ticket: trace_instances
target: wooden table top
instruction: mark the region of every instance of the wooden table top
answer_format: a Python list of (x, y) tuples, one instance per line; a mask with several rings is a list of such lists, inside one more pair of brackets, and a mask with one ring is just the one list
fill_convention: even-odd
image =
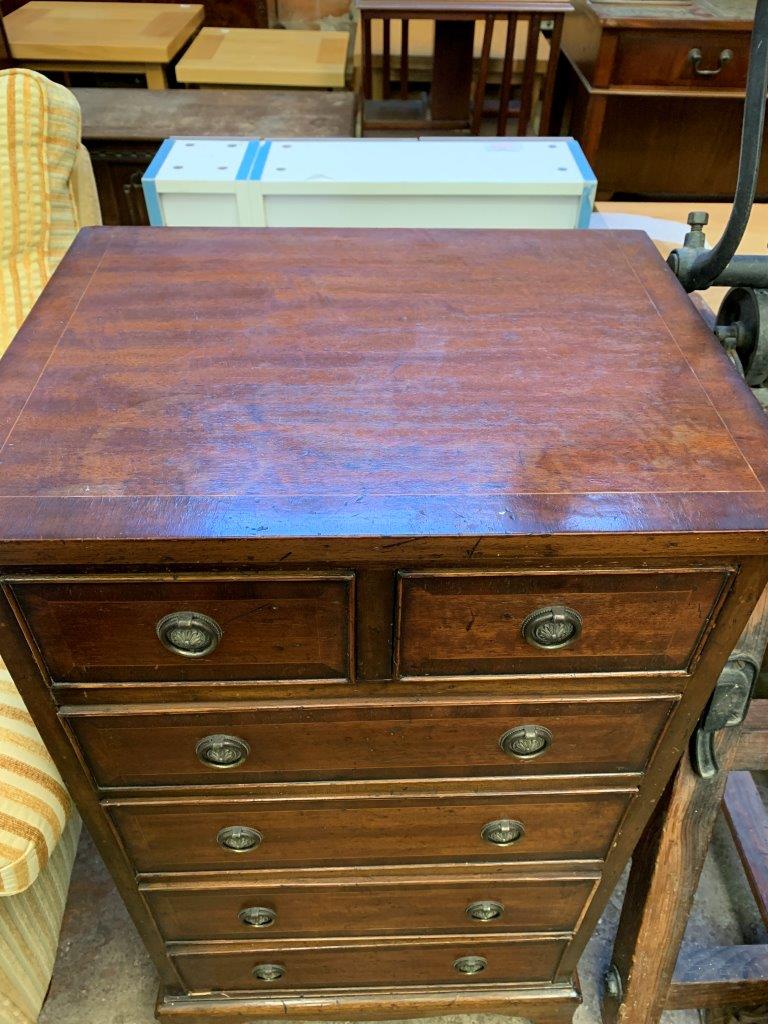
[[(674, 242), (669, 240), (669, 233), (662, 221), (673, 222), (685, 227), (688, 213), (693, 209), (706, 211), (709, 215), (709, 222), (705, 230), (708, 244), (712, 246), (718, 241), (725, 227), (732, 207), (730, 203), (712, 203), (705, 201), (694, 202), (600, 202), (595, 205), (599, 213), (627, 214), (658, 219), (659, 223), (651, 237), (665, 259), (675, 246)], [(745, 254), (765, 254), (768, 243), (768, 204), (755, 204), (752, 209), (751, 217), (738, 252)], [(710, 288), (698, 294), (716, 313), (728, 288)]]
[(572, 5), (564, 0), (354, 0), (360, 12), (397, 17), (429, 17), (434, 18), (442, 14), (454, 19), (459, 17), (474, 18), (490, 13), (502, 14), (515, 13), (541, 13), (544, 17), (560, 13), (566, 13), (573, 10)]
[(170, 136), (204, 136), (208, 134), (274, 138), (289, 137), (351, 137), (354, 133), (355, 95), (345, 91), (208, 89), (155, 91), (143, 89), (76, 88), (74, 92), (82, 108), (83, 140), (146, 141), (159, 142)]
[(105, 2), (100, 0), (31, 0), (27, 4), (6, 16), (4, 22), (13, 56), (20, 60), (70, 60), (74, 62), (143, 63), (165, 63), (172, 59), (203, 21), (204, 7), (200, 4)]
[(344, 88), (350, 35), (346, 32), (232, 28), (203, 28), (175, 68), (177, 80), (184, 83), (276, 86)]
[(659, 29), (668, 28), (714, 30), (722, 29), (751, 31), (755, 9), (755, 0), (672, 0), (668, 3), (649, 3), (644, 0), (615, 2), (592, 0), (573, 0), (576, 9), (583, 9), (607, 27)]
[(115, 557), (143, 540), (157, 542), (157, 557), (173, 560), (173, 540), (199, 540), (184, 551), (226, 561), (226, 540), (252, 540), (255, 559), (355, 558), (355, 538), (390, 537), (382, 549), (418, 538), (418, 551), (439, 535), (443, 551), (475, 534), (479, 559), (568, 551), (606, 555), (608, 535), (622, 535), (622, 553), (767, 550), (768, 532), (768, 420), (643, 232), (270, 230), (98, 228), (82, 231), (0, 363), (0, 543), (13, 542), (8, 554), (31, 560), (45, 556), (44, 537), (72, 541), (60, 557), (85, 558), (113, 543)]

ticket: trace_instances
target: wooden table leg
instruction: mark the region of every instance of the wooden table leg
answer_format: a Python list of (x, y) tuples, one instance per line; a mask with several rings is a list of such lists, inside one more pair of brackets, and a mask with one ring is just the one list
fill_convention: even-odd
[[(657, 1024), (666, 1006), (682, 940), (730, 770), (735, 760), (740, 730), (736, 726), (716, 733), (719, 772), (713, 778), (704, 780), (695, 773), (685, 753), (634, 853), (604, 996), (603, 1024)], [(761, 663), (765, 645), (765, 611), (768, 606), (768, 588), (763, 594), (737, 646), (737, 651), (763, 645), (756, 664)]]
[(474, 20), (457, 20), (445, 21), (437, 20), (435, 27), (435, 35), (431, 107), (432, 119), (436, 121), (462, 121), (470, 124), (470, 106), (473, 69)]
[(145, 73), (147, 88), (151, 90), (166, 90), (168, 86), (165, 68), (163, 65), (145, 65)]

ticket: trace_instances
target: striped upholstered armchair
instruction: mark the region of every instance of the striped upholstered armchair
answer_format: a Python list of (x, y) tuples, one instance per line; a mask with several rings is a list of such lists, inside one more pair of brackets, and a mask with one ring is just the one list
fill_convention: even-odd
[[(0, 659), (0, 1024), (32, 1024), (37, 1018), (51, 979), (66, 895), (80, 829), (80, 820), (7, 670)], [(80, 109), (71, 92), (24, 68), (0, 71), (0, 348), (2, 354), (80, 227), (100, 222), (91, 164), (80, 142)]]

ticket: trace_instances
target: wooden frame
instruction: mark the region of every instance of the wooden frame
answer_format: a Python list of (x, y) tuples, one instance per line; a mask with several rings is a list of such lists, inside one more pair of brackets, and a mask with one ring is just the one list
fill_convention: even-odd
[[(755, 701), (741, 733), (738, 727), (720, 731), (717, 748), (719, 771), (714, 779), (701, 779), (684, 756), (635, 851), (604, 995), (603, 1017), (606, 1024), (657, 1024), (664, 1010), (759, 1004), (768, 998), (768, 945), (742, 945), (681, 952), (681, 943), (714, 826), (721, 804), (762, 920), (768, 924), (768, 815), (748, 769), (764, 769), (768, 761), (768, 700)], [(752, 641), (761, 658), (766, 642), (767, 590), (739, 644), (742, 649)]]
[[(379, 0), (359, 0), (362, 35), (362, 71), (361, 131), (372, 130), (468, 130), (473, 135), (479, 135), (484, 111), (492, 37), (497, 19), (506, 23), (505, 53), (501, 77), (496, 135), (507, 135), (513, 72), (514, 43), (518, 22), (528, 22), (528, 34), (522, 79), (516, 135), (528, 135), (539, 86), (536, 73), (537, 42), (543, 19), (552, 19), (549, 60), (542, 93), (539, 135), (551, 135), (552, 109), (564, 16), (570, 5), (549, 3), (533, 4), (490, 3), (463, 6), (459, 3), (437, 10), (428, 3), (414, 4), (407, 0), (388, 4)], [(435, 20), (434, 66), (430, 101), (431, 115), (428, 119), (408, 121), (365, 118), (366, 101), (373, 100), (373, 59), (371, 21), (383, 21), (382, 90), (384, 100), (391, 100), (391, 78), (390, 25), (393, 20), (400, 20), (402, 41), (399, 71), (399, 100), (407, 101), (409, 77), (409, 19)], [(483, 36), (478, 74), (473, 88), (473, 46), (476, 21), (483, 22)]]

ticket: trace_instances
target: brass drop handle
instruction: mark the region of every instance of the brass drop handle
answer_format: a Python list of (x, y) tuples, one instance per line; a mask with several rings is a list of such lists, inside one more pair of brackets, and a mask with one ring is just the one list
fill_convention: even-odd
[(257, 830), (246, 826), (236, 825), (222, 828), (217, 835), (217, 843), (223, 848), (235, 853), (246, 853), (259, 847), (263, 840), (262, 834)]
[(258, 906), (244, 908), (239, 912), (238, 917), (240, 923), (247, 927), (258, 928), (266, 928), (273, 925), (277, 917), (277, 913), (270, 908)]
[(192, 611), (178, 611), (165, 616), (156, 623), (156, 634), (165, 647), (174, 653), (185, 657), (200, 658), (212, 653), (218, 645), (224, 633), (216, 621), (207, 615)]
[(482, 828), (481, 833), (482, 839), (494, 845), (505, 847), (519, 842), (525, 836), (525, 828), (521, 822), (513, 819), (498, 819), (489, 822)]
[(537, 609), (525, 618), (521, 626), (523, 638), (532, 646), (543, 649), (552, 650), (565, 648), (575, 642), (582, 633), (582, 617), (576, 610), (563, 605), (553, 605)]
[(205, 765), (213, 768), (222, 769), (233, 768), (242, 764), (247, 758), (250, 752), (249, 744), (244, 740), (234, 736), (223, 734), (213, 734), (205, 737), (196, 744), (195, 751), (197, 758)]
[(691, 63), (695, 74), (702, 77), (713, 77), (720, 74), (726, 64), (730, 62), (733, 58), (733, 51), (727, 48), (722, 50), (719, 55), (718, 64), (716, 68), (705, 69), (700, 67), (703, 56), (700, 48), (692, 48), (689, 52), (687, 56)]
[(271, 982), (278, 980), (285, 974), (285, 966), (278, 964), (265, 963), (259, 964), (253, 969), (252, 973), (255, 978), (262, 981)]
[(488, 922), (496, 920), (500, 918), (504, 912), (504, 907), (501, 903), (491, 900), (473, 902), (467, 906), (465, 913), (470, 920), (482, 922)]
[(499, 738), (499, 747), (507, 755), (522, 760), (531, 760), (546, 752), (552, 744), (553, 737), (551, 732), (543, 726), (532, 724), (530, 725), (522, 725), (508, 730)]
[(453, 962), (453, 966), (456, 971), (465, 975), (472, 975), (477, 974), (485, 970), (487, 966), (487, 962), (486, 958), (479, 956), (463, 956), (458, 958)]

